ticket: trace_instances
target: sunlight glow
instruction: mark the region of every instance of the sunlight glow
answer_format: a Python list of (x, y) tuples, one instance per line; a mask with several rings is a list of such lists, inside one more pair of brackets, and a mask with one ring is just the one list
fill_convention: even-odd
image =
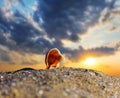
[(93, 58), (87, 58), (85, 61), (85, 65), (87, 65), (91, 66), (95, 65), (95, 59)]

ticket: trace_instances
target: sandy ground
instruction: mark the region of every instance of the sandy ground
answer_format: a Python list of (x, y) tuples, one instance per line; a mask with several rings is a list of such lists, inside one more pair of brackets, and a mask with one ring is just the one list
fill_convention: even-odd
[(102, 73), (90, 70), (81, 69), (67, 68), (60, 68), (60, 69), (40, 70), (39, 71), (30, 69), (28, 70), (21, 70), (14, 72), (5, 72), (0, 73), (0, 98), (120, 98), (120, 78), (116, 77), (109, 76)]

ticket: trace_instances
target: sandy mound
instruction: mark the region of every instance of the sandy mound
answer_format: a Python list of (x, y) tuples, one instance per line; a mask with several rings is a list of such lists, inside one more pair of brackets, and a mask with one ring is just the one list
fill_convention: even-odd
[(116, 98), (120, 97), (120, 78), (114, 77), (109, 76), (96, 71), (81, 69), (66, 68), (63, 68), (59, 69), (41, 70), (39, 71), (30, 69), (28, 70), (21, 70), (14, 72), (12, 72), (0, 73), (0, 98)]

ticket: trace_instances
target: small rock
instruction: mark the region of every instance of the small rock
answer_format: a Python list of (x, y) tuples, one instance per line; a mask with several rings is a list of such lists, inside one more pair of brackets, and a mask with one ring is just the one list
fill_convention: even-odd
[(39, 90), (38, 93), (39, 96), (42, 96), (44, 92), (43, 90)]

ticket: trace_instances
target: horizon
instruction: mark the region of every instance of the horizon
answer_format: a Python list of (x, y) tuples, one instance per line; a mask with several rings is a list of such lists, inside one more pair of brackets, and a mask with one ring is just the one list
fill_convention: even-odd
[(0, 71), (11, 70), (22, 68), (31, 67), (37, 69), (44, 69), (45, 65), (44, 60), (46, 54), (50, 49), (55, 48), (59, 49), (63, 55), (65, 60), (64, 59), (63, 65), (64, 67), (83, 68), (96, 70), (101, 71), (110, 75), (116, 76), (120, 76), (120, 20), (119, 22), (120, 16), (120, 0), (94, 0), (94, 2), (91, 0), (71, 0), (67, 1), (61, 0), (20, 0), (0, 0), (0, 59)]

